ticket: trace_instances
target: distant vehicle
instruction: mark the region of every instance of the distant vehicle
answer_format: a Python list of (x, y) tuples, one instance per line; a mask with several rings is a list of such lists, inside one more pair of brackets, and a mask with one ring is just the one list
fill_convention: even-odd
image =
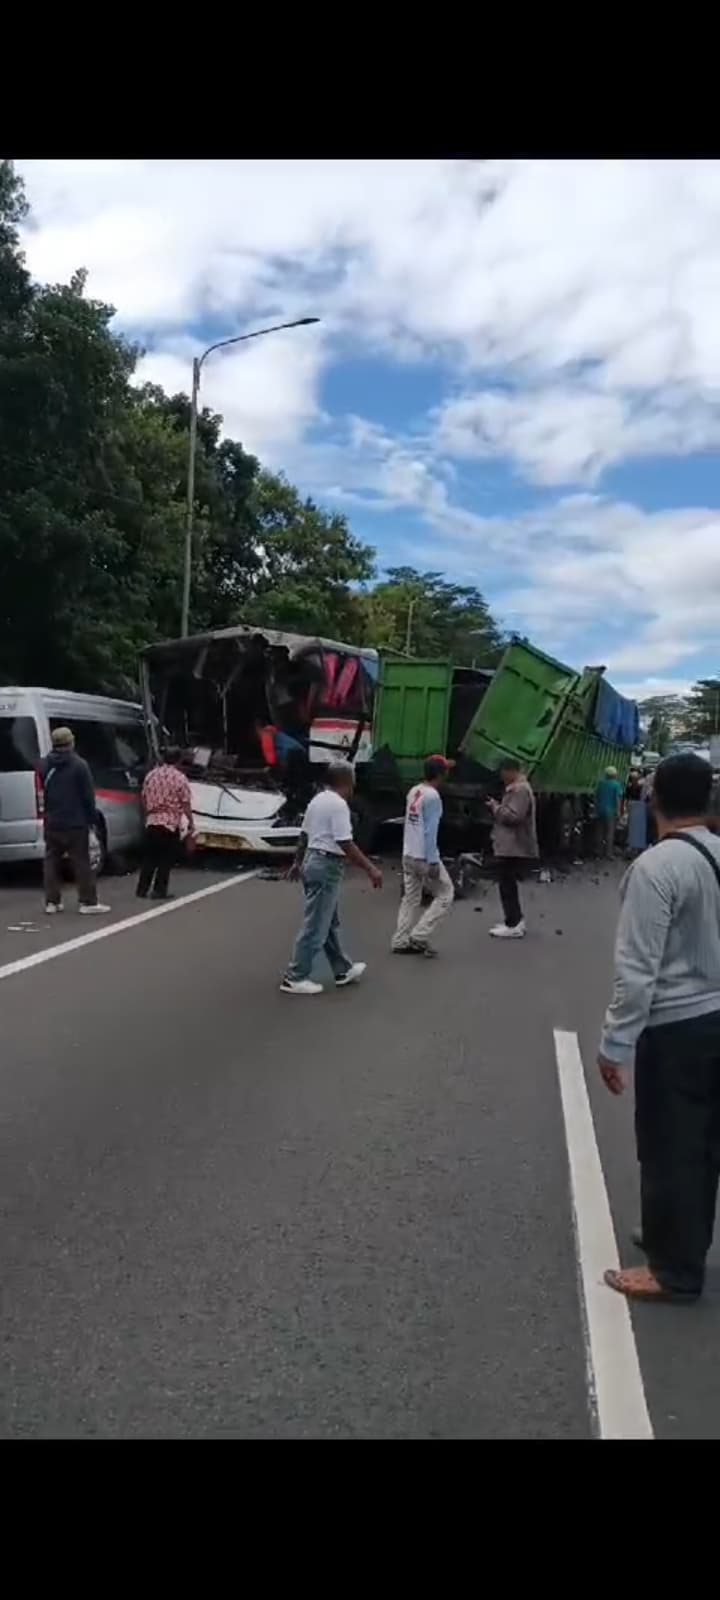
[(642, 754), (641, 761), (643, 772), (647, 774), (654, 771), (659, 764), (662, 758), (659, 752), (645, 750)]
[(40, 688), (0, 687), (0, 863), (39, 860), (44, 856), (43, 796), (38, 769), (42, 757), (50, 752), (52, 729), (68, 725), (75, 735), (77, 753), (87, 761), (95, 783), (100, 821), (93, 847), (94, 865), (102, 871), (113, 859), (139, 847), (143, 830), (140, 789), (149, 758), (142, 706), (106, 697)]
[(701, 741), (691, 740), (675, 741), (668, 745), (666, 754), (671, 755), (691, 753), (699, 755), (705, 759), (709, 759), (709, 752), (708, 747), (703, 745)]

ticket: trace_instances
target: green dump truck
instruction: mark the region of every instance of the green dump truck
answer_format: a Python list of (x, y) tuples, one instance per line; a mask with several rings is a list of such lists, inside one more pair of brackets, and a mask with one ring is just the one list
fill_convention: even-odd
[(498, 768), (503, 755), (521, 760), (537, 794), (539, 830), (545, 851), (559, 849), (580, 823), (589, 819), (596, 784), (608, 765), (614, 765), (624, 780), (638, 736), (637, 708), (608, 685), (602, 666), (577, 672), (518, 638), (509, 644), (495, 672), (455, 667), (448, 661), (425, 661), (387, 655), (381, 657), (374, 705), (371, 760), (357, 764), (359, 818), (364, 845), (369, 848), (379, 825), (398, 816), (407, 787), (421, 776), (423, 759), (430, 753), (443, 753), (456, 762), (444, 792), (446, 825), (458, 846), (491, 825), (486, 799), (499, 791)]

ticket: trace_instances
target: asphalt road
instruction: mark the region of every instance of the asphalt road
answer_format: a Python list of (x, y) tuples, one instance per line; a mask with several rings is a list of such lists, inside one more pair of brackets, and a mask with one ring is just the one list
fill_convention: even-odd
[[(523, 944), (498, 945), (486, 936), (496, 911), (494, 895), (457, 905), (438, 938), (443, 958), (432, 964), (388, 955), (399, 889), (392, 870), (382, 895), (353, 880), (344, 893), (351, 953), (370, 963), (364, 984), (311, 1000), (283, 996), (277, 986), (299, 916), (298, 892), (285, 882), (241, 882), (2, 978), (3, 966), (102, 928), (73, 914), (46, 920), (33, 885), (0, 886), (0, 1000), (3, 1015), (0, 1114), (2, 1161), (0, 1435), (14, 1437), (591, 1438), (564, 1135), (553, 1046), (553, 1028), (577, 1031), (585, 1061), (597, 1134), (618, 1237), (623, 1241), (637, 1217), (630, 1105), (610, 1100), (592, 1071), (598, 1025), (607, 995), (617, 878), (588, 875), (526, 891), (531, 934)], [(696, 1308), (640, 1308), (633, 1321), (649, 1409), (657, 1436), (720, 1437), (718, 1252), (706, 1301)], [(104, 883), (116, 923), (138, 915), (131, 879)], [(178, 894), (214, 886), (221, 874), (177, 873)]]

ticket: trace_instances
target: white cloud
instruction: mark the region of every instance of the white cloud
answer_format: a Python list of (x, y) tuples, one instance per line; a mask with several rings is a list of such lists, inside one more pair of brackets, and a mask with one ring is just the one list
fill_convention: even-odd
[[(320, 328), (310, 327), (275, 334), (212, 354), (201, 372), (200, 403), (223, 414), (226, 432), (262, 459), (265, 466), (283, 467), (288, 447), (319, 417), (317, 387), (323, 359), (323, 342)], [(170, 394), (190, 389), (193, 356), (201, 354), (201, 345), (183, 338), (148, 353), (137, 366), (136, 381), (157, 383)]]
[(606, 386), (579, 379), (575, 384), (475, 391), (448, 400), (436, 412), (436, 447), (454, 457), (507, 457), (525, 478), (543, 485), (559, 485), (582, 481), (595, 483), (606, 468), (623, 460), (648, 456), (679, 455), (708, 450), (720, 444), (720, 407), (709, 400), (695, 398), (686, 388), (670, 389), (649, 400), (627, 391), (612, 392)]
[[(406, 512), (407, 530), (394, 545), (404, 558), (478, 581), (510, 623), (572, 660), (591, 634), (606, 637), (609, 668), (617, 680), (643, 682), (692, 671), (692, 657), (715, 649), (720, 583), (720, 512), (711, 508), (649, 512), (590, 493), (567, 494), (523, 515), (485, 515), (459, 501), (451, 463), (472, 457), (502, 457), (533, 484), (597, 486), (606, 467), (628, 458), (690, 453), (720, 444), (720, 316), (720, 163), (711, 161), (279, 162), (39, 161), (21, 163), (34, 213), (25, 241), (30, 268), (42, 279), (66, 278), (78, 265), (89, 267), (89, 292), (116, 304), (121, 325), (151, 346), (137, 376), (187, 390), (201, 329), (229, 335), (261, 321), (317, 314), (323, 323), (211, 356), (203, 373), (202, 400), (224, 413), (227, 431), (316, 494), (363, 512)], [(391, 363), (439, 357), (451, 392), (429, 418), (407, 418), (419, 431), (397, 437), (361, 417), (327, 419), (321, 412), (321, 383), (329, 364), (358, 349)]]
[(605, 639), (606, 664), (615, 677), (665, 672), (716, 646), (718, 609), (720, 604), (720, 511), (703, 509), (646, 513), (636, 506), (610, 503), (591, 496), (579, 496), (560, 501), (541, 515), (534, 511), (508, 525), (505, 536), (523, 549), (523, 585), (506, 589), (501, 598), (503, 611), (532, 632), (576, 642), (592, 628)]
[[(701, 405), (720, 391), (720, 324), (716, 289), (720, 274), (720, 163), (709, 161), (246, 161), (86, 161), (21, 162), (34, 212), (26, 243), (31, 270), (52, 281), (86, 264), (92, 292), (117, 304), (122, 323), (139, 334), (175, 340), (188, 326), (216, 316), (228, 332), (264, 313), (321, 314), (335, 335), (362, 341), (399, 360), (439, 351), (460, 373), (504, 371), (544, 392), (510, 401), (490, 388), (457, 401), (445, 411), (445, 438), (461, 450), (480, 437), (482, 449), (506, 450), (534, 479), (552, 483), (593, 476), (627, 447), (639, 451), (697, 449), (697, 439), (715, 442), (718, 430)], [(629, 395), (666, 394), (648, 416), (633, 410)], [(288, 416), (301, 428), (307, 412), (291, 403)], [(593, 367), (592, 385), (576, 371), (589, 362)]]
[(692, 684), (688, 678), (660, 677), (649, 677), (632, 680), (613, 678), (614, 685), (621, 693), (642, 703), (657, 696), (668, 696), (677, 695), (683, 697), (689, 696)]

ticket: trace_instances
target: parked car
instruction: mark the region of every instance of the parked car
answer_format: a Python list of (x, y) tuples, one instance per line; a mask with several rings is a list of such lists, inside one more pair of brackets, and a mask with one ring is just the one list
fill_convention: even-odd
[(38, 771), (41, 758), (50, 751), (52, 729), (68, 725), (75, 735), (77, 753), (88, 762), (96, 787), (99, 823), (92, 853), (98, 871), (139, 847), (143, 830), (140, 789), (149, 758), (142, 708), (136, 704), (110, 698), (42, 688), (0, 687), (0, 863), (39, 860), (44, 856), (43, 797)]

